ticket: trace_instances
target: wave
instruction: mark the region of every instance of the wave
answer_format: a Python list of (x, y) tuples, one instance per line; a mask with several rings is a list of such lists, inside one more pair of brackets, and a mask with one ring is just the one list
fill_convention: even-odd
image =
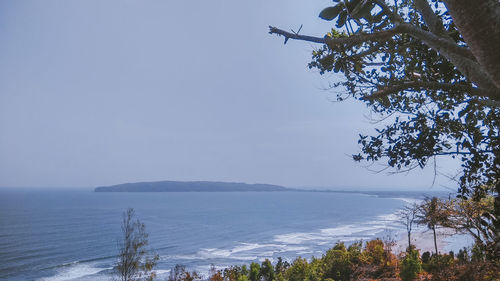
[(374, 220), (365, 222), (364, 223), (343, 225), (338, 227), (319, 229), (318, 231), (308, 232), (300, 232), (276, 235), (274, 237), (274, 241), (278, 243), (299, 245), (306, 244), (313, 244), (322, 245), (334, 243), (339, 241), (348, 242), (377, 238), (388, 230), (398, 230), (402, 227), (397, 225), (398, 218), (396, 213), (391, 213), (389, 214), (379, 215)]
[(268, 243), (237, 242), (230, 247), (216, 248), (201, 248), (195, 253), (187, 255), (178, 255), (162, 256), (160, 260), (173, 263), (180, 263), (184, 260), (189, 263), (199, 261), (218, 264), (223, 263), (231, 264), (231, 261), (241, 261), (245, 262), (254, 261), (261, 261), (268, 259), (272, 261), (278, 257), (289, 258), (301, 255), (308, 257), (314, 254), (321, 254), (327, 249), (333, 246), (336, 242), (341, 241), (348, 243), (363, 240), (368, 240), (376, 238), (384, 238), (388, 231), (402, 231), (402, 226), (398, 224), (398, 216), (394, 213), (380, 215), (371, 220), (356, 224), (349, 224), (336, 227), (319, 229), (315, 231), (307, 232), (297, 232), (274, 235)]
[(40, 270), (54, 269), (58, 268), (71, 266), (77, 264), (90, 263), (98, 261), (102, 261), (115, 258), (118, 256), (116, 255), (111, 255), (109, 256), (99, 257), (95, 258), (80, 260), (75, 261), (61, 264), (53, 266), (43, 268)]
[[(58, 270), (56, 274), (52, 276), (38, 279), (40, 281), (67, 281), (82, 278), (87, 276), (91, 276), (113, 268), (108, 268), (96, 267), (92, 264), (82, 263), (77, 262), (75, 263), (69, 263), (64, 267)], [(92, 278), (92, 280), (99, 280), (96, 278)], [(103, 275), (103, 279), (105, 278)]]
[(397, 198), (392, 198), (395, 199), (400, 200), (406, 203), (411, 205), (414, 204), (419, 204), (424, 200), (422, 199), (412, 198), (396, 197)]

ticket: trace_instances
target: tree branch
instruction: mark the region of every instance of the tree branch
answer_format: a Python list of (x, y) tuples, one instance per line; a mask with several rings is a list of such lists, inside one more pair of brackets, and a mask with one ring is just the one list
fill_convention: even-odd
[[(340, 38), (320, 37), (309, 36), (292, 33), (270, 26), (269, 34), (277, 34), (285, 37), (285, 43), (290, 39), (300, 40), (322, 44), (326, 44), (331, 50), (337, 46), (342, 45), (355, 45), (370, 41), (382, 42), (388, 40), (396, 34), (406, 33), (413, 37), (422, 41), (431, 48), (438, 52), (451, 62), (462, 74), (468, 78), (480, 88), (485, 89), (497, 89), (493, 82), (481, 68), (479, 64), (472, 58), (470, 58), (470, 53), (467, 49), (436, 35), (432, 33), (406, 23), (396, 24), (394, 28), (382, 31), (367, 34), (363, 33)], [(500, 102), (500, 94), (497, 92), (493, 92), (494, 94), (488, 97)]]
[(316, 37), (312, 36), (300, 35), (296, 33), (291, 33), (277, 28), (272, 26), (269, 26), (270, 31), (268, 32), (271, 34), (276, 34), (285, 37), (285, 42), (289, 39), (301, 40), (315, 43), (326, 44), (332, 49), (336, 46), (343, 45), (355, 45), (371, 41), (378, 41), (378, 42), (386, 40), (390, 38), (394, 35), (398, 33), (396, 28), (391, 29), (374, 33), (370, 33), (366, 34), (365, 33), (352, 35), (347, 37), (334, 38), (326, 37)]
[(381, 7), (381, 8), (389, 18), (396, 22), (403, 22), (403, 19), (398, 15), (396, 11), (391, 10), (384, 0), (375, 0), (374, 2)]
[(326, 44), (326, 37), (316, 37), (312, 36), (300, 35), (296, 33), (291, 33), (277, 28), (272, 26), (269, 26), (269, 34), (275, 34), (286, 37), (285, 38), (285, 45), (288, 39), (292, 39), (306, 41), (315, 43)]
[(475, 58), (472, 54), (467, 48), (459, 46), (454, 42), (449, 40), (445, 37), (439, 36), (433, 33), (414, 26), (406, 23), (403, 23), (397, 26), (401, 33), (407, 33), (413, 37), (421, 40), (432, 48), (441, 53), (443, 51), (447, 51), (455, 53), (463, 57), (471, 60), (475, 60)]
[(378, 51), (381, 48), (382, 44), (381, 42), (377, 42), (376, 44), (366, 50), (350, 56), (351, 59), (362, 58), (371, 54)]
[(315, 43), (326, 44), (331, 48), (340, 45), (355, 45), (370, 41), (375, 42), (382, 42), (389, 39), (396, 34), (401, 34), (405, 33), (423, 41), (428, 44), (432, 48), (439, 52), (440, 52), (444, 49), (469, 59), (474, 59), (474, 57), (467, 48), (462, 47), (453, 42), (449, 41), (430, 32), (421, 29), (406, 23), (402, 23), (395, 26), (394, 28), (372, 33), (361, 33), (345, 37), (338, 38), (322, 37), (317, 37), (288, 32), (272, 26), (269, 26), (269, 33), (284, 36), (286, 40), (290, 39), (301, 40)]
[[(491, 98), (493, 96), (498, 95), (498, 91), (490, 91), (472, 87), (468, 85), (435, 82), (425, 81), (414, 81), (412, 82), (408, 82), (402, 83), (398, 85), (391, 85), (387, 87), (381, 89), (369, 95), (362, 98), (364, 100), (368, 100), (368, 101), (383, 97), (403, 91), (411, 89), (416, 90), (428, 89), (437, 90), (459, 91), (462, 92), (467, 93), (470, 95), (482, 97), (487, 97)], [(500, 102), (495, 100), (483, 101), (481, 100), (482, 103), (494, 107), (500, 107)], [(481, 102), (478, 99), (477, 102)]]
[(429, 4), (428, 0), (414, 0), (415, 7), (419, 12), (430, 31), (436, 35), (445, 37), (450, 40), (453, 40), (446, 33), (444, 29), (442, 21), (436, 15)]

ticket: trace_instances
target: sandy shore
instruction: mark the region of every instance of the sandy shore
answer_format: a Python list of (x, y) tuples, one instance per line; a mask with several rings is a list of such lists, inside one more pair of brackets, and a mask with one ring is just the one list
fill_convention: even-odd
[[(438, 251), (441, 253), (447, 253), (451, 250), (455, 251), (455, 252), (464, 247), (470, 246), (472, 240), (462, 235), (455, 234), (454, 230), (446, 228), (437, 228), (437, 241)], [(419, 229), (411, 233), (411, 241), (421, 253), (428, 251), (432, 253), (435, 252), (433, 233), (431, 230)], [(408, 246), (408, 242), (407, 233), (405, 232), (400, 234), (393, 249), (394, 253), (398, 254), (405, 251)]]

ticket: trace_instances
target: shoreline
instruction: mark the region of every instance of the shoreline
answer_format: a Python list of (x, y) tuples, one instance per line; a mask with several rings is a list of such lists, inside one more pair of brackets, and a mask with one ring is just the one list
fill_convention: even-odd
[[(441, 255), (452, 251), (456, 253), (465, 247), (470, 247), (473, 242), (472, 238), (464, 234), (457, 234), (453, 229), (447, 228), (438, 228), (436, 231), (436, 238), (438, 251)], [(432, 230), (422, 229), (417, 229), (411, 233), (411, 243), (419, 250), (421, 254), (427, 251), (431, 253), (431, 254), (435, 252), (434, 239)], [(400, 254), (405, 252), (408, 244), (407, 232), (403, 232), (398, 235), (396, 243), (392, 250), (396, 254)]]

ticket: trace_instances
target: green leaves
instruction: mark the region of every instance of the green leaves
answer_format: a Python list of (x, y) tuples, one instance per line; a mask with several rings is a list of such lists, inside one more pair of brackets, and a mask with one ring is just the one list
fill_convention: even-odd
[(348, 12), (343, 3), (340, 3), (335, 6), (330, 7), (323, 9), (319, 15), (320, 19), (321, 18), (328, 21), (332, 21), (334, 19), (338, 17), (338, 19), (336, 25), (337, 28), (340, 28), (344, 26), (348, 17)]
[(336, 18), (339, 14), (339, 13), (343, 11), (344, 7), (344, 6), (342, 3), (335, 6), (329, 7), (328, 7), (324, 9), (320, 12), (319, 17), (325, 20), (330, 21)]
[(345, 25), (347, 19), (347, 15), (348, 15), (346, 11), (343, 11), (340, 15), (338, 20), (337, 21), (336, 27), (339, 28), (340, 28)]
[(374, 4), (369, 2), (369, 1), (359, 3), (352, 11), (350, 15), (354, 18), (360, 19), (363, 18), (369, 22), (373, 19), (372, 18), (371, 12), (375, 5)]
[(352, 0), (343, 2), (337, 1), (333, 2), (341, 2), (336, 5), (328, 7), (324, 9), (320, 12), (319, 17), (327, 21), (331, 21), (338, 17), (336, 24), (336, 28), (340, 28), (344, 26), (348, 20), (355, 20), (359, 25), (359, 20), (363, 19), (367, 22), (372, 22), (377, 23), (381, 21), (382, 13), (380, 13), (376, 18), (370, 13), (376, 5), (371, 1)]

